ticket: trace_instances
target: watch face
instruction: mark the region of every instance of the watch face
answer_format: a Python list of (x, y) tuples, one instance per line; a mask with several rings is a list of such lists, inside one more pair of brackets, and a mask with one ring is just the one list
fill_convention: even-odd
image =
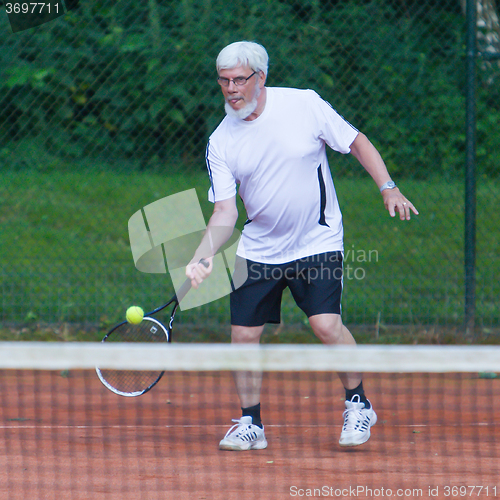
[(396, 185), (394, 181), (389, 181), (383, 185), (380, 190), (381, 192), (386, 189), (393, 189), (397, 186)]

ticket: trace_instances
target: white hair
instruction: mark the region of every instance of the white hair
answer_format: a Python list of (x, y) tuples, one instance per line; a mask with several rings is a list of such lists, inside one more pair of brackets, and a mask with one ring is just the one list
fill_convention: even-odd
[(267, 75), (269, 58), (266, 49), (258, 43), (246, 41), (241, 41), (239, 42), (235, 42), (222, 49), (217, 58), (216, 63), (217, 72), (223, 69), (232, 69), (241, 66), (247, 66), (257, 72), (262, 71)]

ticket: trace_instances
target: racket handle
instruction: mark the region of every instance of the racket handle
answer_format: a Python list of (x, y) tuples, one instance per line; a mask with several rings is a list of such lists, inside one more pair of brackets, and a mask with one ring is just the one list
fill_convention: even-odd
[[(181, 302), (181, 301), (189, 291), (191, 288), (191, 280), (188, 278), (182, 285), (177, 292), (176, 296), (177, 300), (177, 302)], [(204, 258), (200, 259), (199, 263), (203, 264), (205, 268), (209, 268), (209, 264)]]

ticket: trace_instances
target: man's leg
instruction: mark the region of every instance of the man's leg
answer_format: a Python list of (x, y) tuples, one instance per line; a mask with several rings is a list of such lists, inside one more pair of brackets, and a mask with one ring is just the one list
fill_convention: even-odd
[[(309, 321), (315, 335), (320, 339), (323, 344), (332, 345), (350, 345), (355, 346), (356, 342), (349, 330), (345, 327), (339, 314), (319, 314), (314, 316), (309, 317)], [(357, 372), (342, 372), (338, 374), (341, 381), (346, 389), (354, 389), (361, 383), (362, 379), (361, 374)]]
[[(242, 413), (241, 419), (232, 420), (237, 423), (228, 432), (219, 445), (220, 449), (234, 451), (241, 451), (253, 449), (265, 449), (267, 445), (260, 415), (260, 394), (262, 382), (262, 371), (234, 371), (234, 377), (235, 383), (240, 402)], [(245, 344), (258, 344), (265, 326), (251, 327), (232, 325), (231, 330), (231, 335), (232, 343)]]
[[(362, 383), (361, 372), (343, 372), (338, 374), (346, 391), (346, 410), (344, 414), (344, 423), (339, 444), (343, 446), (355, 446), (365, 443), (370, 437), (370, 428), (376, 423), (377, 417), (365, 395)], [(342, 322), (341, 316), (337, 314), (320, 314), (309, 317), (310, 324), (315, 334), (324, 344), (333, 345), (357, 345), (352, 335)]]
[[(233, 344), (259, 344), (265, 323), (280, 323), (281, 298), (285, 284), (280, 265), (269, 265), (247, 260), (237, 257), (235, 273), (247, 269), (248, 275), (244, 283), (230, 294), (231, 318), (231, 338)], [(236, 424), (228, 432), (220, 444), (220, 449), (235, 450), (264, 449), (267, 445), (260, 415), (260, 394), (262, 382), (262, 372), (256, 371), (241, 370), (234, 373), (235, 384), (241, 405), (242, 415), (241, 419), (233, 420)]]
[[(260, 394), (262, 382), (262, 371), (236, 371), (234, 374), (235, 383), (240, 402), (242, 408), (252, 407), (260, 403)], [(264, 325), (256, 327), (251, 327), (231, 325), (231, 342), (235, 344), (259, 344), (264, 327)]]

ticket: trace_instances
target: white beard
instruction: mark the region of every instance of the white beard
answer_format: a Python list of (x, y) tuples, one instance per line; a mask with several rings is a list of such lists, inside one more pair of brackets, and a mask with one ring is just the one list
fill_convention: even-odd
[(258, 104), (257, 99), (259, 96), (261, 91), (260, 88), (257, 88), (256, 93), (254, 97), (247, 105), (242, 108), (238, 110), (233, 109), (226, 101), (225, 106), (225, 110), (227, 115), (234, 118), (243, 120), (249, 117), (256, 109)]

